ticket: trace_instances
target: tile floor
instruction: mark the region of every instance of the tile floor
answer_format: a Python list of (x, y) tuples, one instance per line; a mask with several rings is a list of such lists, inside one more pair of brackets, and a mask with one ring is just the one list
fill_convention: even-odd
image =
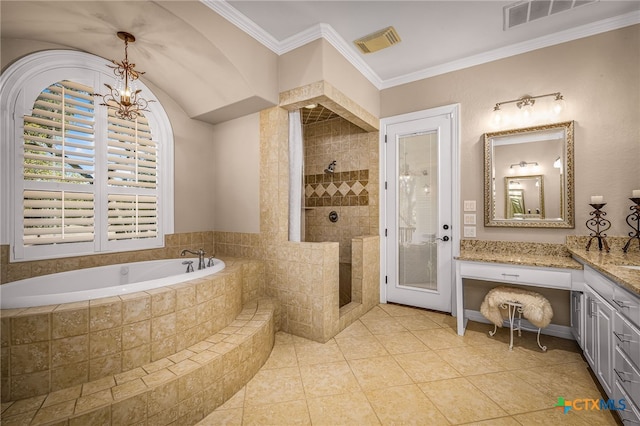
[(580, 398), (599, 399), (601, 395), (575, 342), (542, 335), (541, 340), (549, 349), (545, 354), (537, 347), (534, 333), (525, 333), (515, 340), (514, 351), (508, 351), (508, 329), (501, 329), (493, 339), (486, 335), (493, 326), (471, 322), (464, 337), (455, 334), (455, 318), (443, 314), (389, 304), (380, 304), (330, 341), (322, 344), (279, 332), (270, 358), (252, 380), (231, 399), (203, 420), (199, 425), (288, 425), (293, 424), (338, 425), (412, 424), (421, 425), (473, 424), (494, 425), (616, 425), (616, 418), (608, 411), (571, 411), (566, 414), (554, 406), (560, 396), (568, 400)]

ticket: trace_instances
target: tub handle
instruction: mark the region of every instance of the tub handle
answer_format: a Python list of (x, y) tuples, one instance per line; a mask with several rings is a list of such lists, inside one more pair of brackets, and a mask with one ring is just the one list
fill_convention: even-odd
[(190, 261), (186, 260), (182, 262), (183, 265), (187, 265), (186, 273), (193, 272), (194, 272), (193, 265), (193, 261)]
[(207, 267), (211, 267), (214, 266), (214, 256), (210, 256), (208, 259)]

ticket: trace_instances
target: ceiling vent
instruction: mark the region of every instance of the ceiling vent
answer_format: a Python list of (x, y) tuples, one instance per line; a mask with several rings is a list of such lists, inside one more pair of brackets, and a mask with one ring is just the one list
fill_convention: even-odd
[(600, 0), (532, 0), (528, 1), (521, 1), (505, 6), (503, 10), (504, 24), (504, 30), (505, 30), (542, 18), (573, 9), (577, 7), (598, 2)]
[(368, 35), (354, 41), (354, 42), (361, 52), (367, 54), (389, 47), (400, 42), (401, 40), (395, 29), (391, 26)]

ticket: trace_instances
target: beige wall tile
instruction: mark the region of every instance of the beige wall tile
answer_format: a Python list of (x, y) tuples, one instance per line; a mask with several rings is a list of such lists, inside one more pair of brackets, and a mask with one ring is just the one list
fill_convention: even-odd
[(125, 350), (131, 349), (139, 346), (149, 344), (151, 341), (151, 320), (148, 320), (138, 322), (129, 324), (122, 327), (122, 349)]
[(111, 424), (111, 406), (106, 406), (90, 412), (83, 414), (76, 415), (69, 418), (69, 426), (75, 426), (98, 425), (107, 425)]
[(121, 352), (122, 348), (122, 328), (114, 328), (90, 333), (89, 342), (89, 354), (91, 359), (103, 356)]
[(126, 372), (140, 366), (145, 365), (149, 363), (151, 359), (151, 344), (145, 344), (129, 350), (124, 350), (122, 354), (122, 371)]
[(32, 373), (40, 371), (48, 370), (50, 366), (50, 348), (48, 342), (40, 342), (42, 343), (37, 343), (22, 345), (15, 345), (11, 347), (11, 372), (12, 376), (21, 374)]
[(18, 316), (11, 318), (11, 328), (12, 344), (18, 345), (48, 340), (50, 331), (50, 314), (44, 314), (42, 315), (32, 315)]
[(120, 296), (122, 303), (122, 324), (128, 324), (148, 319), (151, 317), (151, 296), (143, 293), (135, 293), (133, 294)]
[(51, 366), (55, 367), (86, 361), (89, 359), (89, 339), (87, 334), (83, 335), (53, 340), (51, 342)]
[(151, 323), (151, 339), (153, 342), (166, 339), (171, 336), (175, 335), (176, 329), (176, 313), (171, 313), (161, 316), (152, 318)]
[(90, 359), (89, 366), (89, 380), (95, 380), (107, 376), (117, 374), (122, 372), (122, 364), (121, 359), (122, 355), (120, 352), (115, 354), (93, 359)]
[(16, 400), (30, 397), (34, 395), (41, 395), (49, 392), (50, 386), (50, 375), (48, 371), (40, 371), (42, 372), (31, 373), (20, 375), (14, 375), (11, 379), (11, 386), (10, 397), (12, 400)]
[(151, 416), (161, 412), (169, 407), (177, 406), (178, 402), (178, 384), (176, 380), (163, 385), (155, 387), (148, 392), (148, 415)]
[(112, 298), (107, 298), (90, 301), (89, 308), (89, 327), (90, 331), (96, 331), (108, 329), (120, 326), (122, 325), (122, 301), (117, 297), (110, 297)]
[(54, 391), (64, 389), (66, 389), (71, 386), (81, 385), (89, 380), (89, 363), (85, 361), (67, 365), (57, 368), (51, 370), (51, 390)]
[(51, 314), (52, 330), (52, 338), (56, 339), (58, 338), (69, 337), (87, 333), (89, 329), (89, 315), (88, 302), (86, 302), (86, 306), (75, 309), (57, 309)]
[(175, 312), (176, 308), (176, 293), (174, 289), (170, 288), (160, 288), (147, 291), (151, 294), (151, 311), (153, 318)]
[(147, 393), (113, 403), (111, 408), (112, 424), (131, 424), (145, 420), (147, 416)]

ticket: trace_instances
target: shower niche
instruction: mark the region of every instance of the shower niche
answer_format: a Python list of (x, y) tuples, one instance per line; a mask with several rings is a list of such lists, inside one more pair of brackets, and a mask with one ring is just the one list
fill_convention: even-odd
[(352, 241), (357, 236), (378, 235), (378, 216), (377, 203), (372, 203), (372, 199), (377, 199), (377, 165), (378, 133), (364, 130), (321, 105), (317, 105), (314, 109), (302, 108), (301, 115), (303, 134), (304, 170), (303, 174), (304, 240), (308, 242), (339, 242), (339, 306), (343, 307), (358, 298), (358, 292), (352, 288)]

